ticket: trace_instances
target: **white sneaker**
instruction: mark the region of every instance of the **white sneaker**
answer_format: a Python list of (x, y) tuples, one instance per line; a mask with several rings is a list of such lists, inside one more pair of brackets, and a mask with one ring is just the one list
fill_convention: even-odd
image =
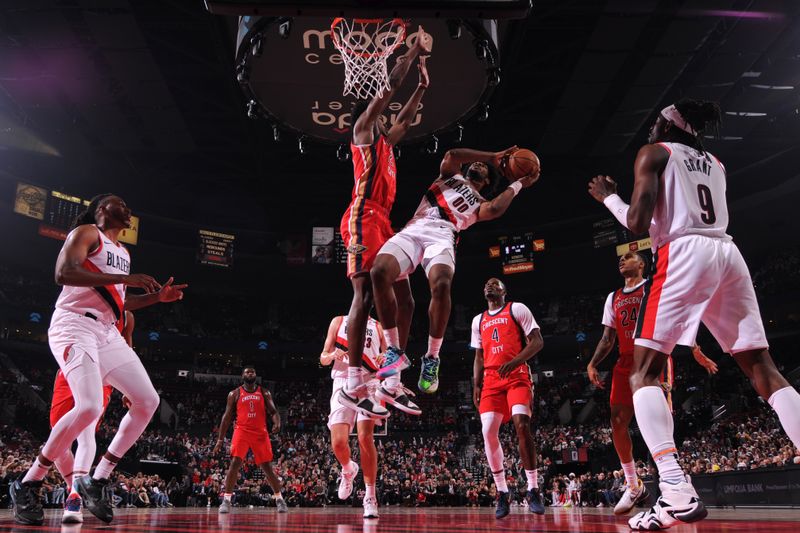
[(653, 507), (647, 511), (638, 513), (627, 522), (632, 530), (657, 530), (666, 529), (678, 523), (691, 523), (704, 519), (708, 513), (699, 497), (691, 484), (687, 482), (676, 484), (661, 482), (659, 486), (661, 495)]
[(340, 500), (345, 500), (349, 498), (353, 489), (353, 482), (359, 471), (359, 468), (358, 464), (353, 462), (355, 468), (353, 472), (349, 474), (342, 471), (338, 489), (338, 496)]
[(363, 517), (366, 519), (375, 519), (379, 518), (378, 507), (378, 503), (376, 498), (370, 497), (365, 497), (363, 501), (363, 509), (364, 507)]
[(637, 484), (635, 488), (628, 487), (623, 494), (619, 501), (614, 508), (614, 514), (619, 515), (628, 513), (638, 504), (646, 500), (649, 495), (641, 479), (637, 479)]
[(67, 524), (83, 523), (82, 506), (82, 498), (76, 493), (71, 493), (65, 501), (64, 512), (62, 518), (62, 523)]

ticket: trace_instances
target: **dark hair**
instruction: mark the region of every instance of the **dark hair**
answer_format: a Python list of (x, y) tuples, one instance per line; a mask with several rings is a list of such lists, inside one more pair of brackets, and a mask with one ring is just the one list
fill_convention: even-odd
[(722, 117), (722, 113), (719, 105), (717, 102), (684, 98), (674, 104), (676, 108), (687, 122), (697, 134), (696, 139), (702, 149), (701, 135), (708, 130), (714, 136), (718, 135)]
[(243, 367), (242, 373), (244, 373), (246, 370), (251, 369), (255, 371), (256, 371), (255, 367), (252, 365), (247, 365)]
[(95, 216), (96, 211), (107, 198), (114, 196), (112, 193), (104, 193), (95, 196), (91, 199), (89, 204), (86, 209), (78, 214), (74, 220), (72, 225), (71, 230), (81, 225), (90, 224), (96, 224), (97, 222)]
[(358, 119), (363, 113), (367, 108), (370, 103), (370, 100), (358, 99), (353, 101), (351, 107), (351, 128), (354, 128), (356, 123)]

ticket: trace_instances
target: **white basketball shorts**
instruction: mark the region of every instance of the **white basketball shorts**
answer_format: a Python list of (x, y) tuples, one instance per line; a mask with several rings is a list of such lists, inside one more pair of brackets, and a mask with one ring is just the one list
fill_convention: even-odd
[(330, 400), (330, 412), (327, 425), (330, 430), (334, 424), (348, 424), (351, 433), (356, 422), (373, 420), (372, 419), (354, 410), (339, 403), (338, 398), (338, 393), (346, 384), (347, 378), (334, 378), (332, 394)]
[(101, 378), (105, 381), (106, 376), (114, 369), (132, 361), (138, 361), (138, 356), (127, 344), (114, 323), (104, 323), (76, 313), (58, 308), (54, 311), (48, 333), (48, 340), (53, 355), (65, 376), (82, 361), (82, 357), (75, 356), (80, 352), (84, 353), (98, 366)]
[(379, 253), (393, 255), (401, 266), (401, 276), (406, 276), (412, 273), (421, 264), (427, 275), (432, 267), (437, 264), (445, 264), (455, 270), (455, 244), (456, 234), (452, 226), (440, 221), (429, 219), (421, 219), (411, 223), (392, 237), (384, 244)]
[(732, 354), (748, 350), (768, 348), (768, 344), (749, 270), (737, 246), (729, 240), (696, 235), (687, 235), (676, 239), (659, 248), (654, 257), (654, 270), (646, 286), (637, 323), (635, 344), (656, 349), (664, 353), (671, 353), (676, 344), (690, 346), (694, 344), (700, 321), (704, 323), (725, 352)]

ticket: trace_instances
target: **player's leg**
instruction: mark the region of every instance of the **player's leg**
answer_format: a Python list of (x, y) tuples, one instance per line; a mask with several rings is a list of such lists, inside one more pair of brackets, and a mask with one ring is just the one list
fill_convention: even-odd
[(376, 492), (377, 470), (377, 451), (374, 440), (374, 433), (375, 421), (361, 417), (357, 422), (357, 430), (361, 461), (365, 486), (365, 494), (363, 502), (364, 513), (363, 514), (364, 518), (378, 518), (378, 504)]
[(426, 354), (422, 359), (422, 367), (418, 384), (419, 389), (428, 393), (435, 393), (438, 389), (439, 381), (438, 376), (440, 364), (439, 353), (443, 340), (450, 314), (451, 306), (451, 289), (455, 266), (451, 255), (446, 252), (437, 255), (424, 265), (428, 279), (431, 297), (429, 308), (429, 328), (428, 349)]
[[(394, 254), (384, 252), (383, 249), (377, 256), (370, 272), (370, 276), (374, 293), (375, 306), (379, 321), (383, 328), (387, 343), (390, 347), (399, 348), (401, 343), (398, 325), (398, 299), (393, 286), (398, 280), (403, 269), (398, 259)], [(406, 268), (412, 262), (404, 253), (400, 252), (401, 259), (407, 263)]]
[[(232, 497), (243, 461), (243, 457), (240, 457), (241, 453), (232, 441), (231, 448), (231, 458), (229, 467), (225, 479), (223, 487), (223, 499), (219, 508), (219, 513), (224, 514), (229, 513), (232, 506)], [(234, 432), (234, 440), (237, 435)], [(244, 454), (248, 451), (245, 449)]]
[(529, 510), (537, 514), (544, 514), (545, 510), (541, 497), (538, 484), (537, 457), (537, 452), (531, 429), (531, 407), (532, 401), (531, 386), (527, 384), (521, 387), (517, 387), (509, 391), (508, 400), (511, 405), (511, 416), (518, 439), (519, 454), (525, 471), (527, 482), (527, 497)]
[[(408, 276), (406, 275), (394, 282), (393, 289), (397, 302), (397, 327), (399, 335), (399, 347), (404, 353), (406, 350), (415, 306), (415, 302), (412, 293)], [(376, 298), (376, 306), (377, 304), (377, 296)]]
[(626, 514), (638, 503), (648, 497), (645, 486), (637, 476), (636, 467), (633, 456), (633, 443), (629, 431), (629, 426), (634, 414), (633, 398), (630, 383), (630, 371), (627, 365), (621, 368), (618, 363), (614, 368), (612, 375), (612, 385), (610, 397), (611, 424), (612, 430), (612, 441), (617, 452), (626, 481), (626, 489), (614, 509), (615, 514)]
[[(504, 467), (504, 454), (499, 437), (499, 430), (505, 417), (505, 413), (494, 411), (485, 411), (480, 414), (485, 451), (489, 467), (493, 477), (497, 492), (496, 518), (500, 519), (508, 515), (510, 511), (508, 496), (508, 489)], [(490, 397), (482, 394), (481, 403), (481, 410), (495, 408), (488, 405)]]
[(268, 435), (262, 436), (250, 440), (250, 446), (253, 452), (255, 462), (260, 465), (272, 490), (278, 513), (286, 513), (288, 508), (282, 494), (282, 490), (283, 486), (281, 481), (274, 471), (272, 463), (273, 457), (273, 452), (271, 442)]
[(724, 248), (728, 258), (728, 266), (719, 288), (711, 299), (702, 319), (725, 352), (731, 353), (760, 396), (770, 404), (776, 412), (785, 431), (796, 447), (800, 447), (800, 395), (778, 371), (770, 354), (758, 304), (748, 268), (738, 248), (732, 243), (725, 243)]
[(352, 460), (349, 439), (350, 432), (356, 421), (356, 411), (338, 403), (338, 391), (343, 385), (343, 379), (335, 379), (330, 404), (330, 411), (328, 423), (328, 427), (331, 433), (331, 446), (334, 453), (341, 466), (341, 473), (338, 491), (339, 500), (345, 500), (349, 498), (352, 492), (354, 480), (359, 471), (359, 465)]
[(70, 480), (68, 483), (68, 494), (65, 504), (64, 514), (62, 518), (62, 523), (81, 523), (83, 520), (82, 512), (83, 504), (74, 480), (84, 476), (88, 475), (96, 454), (96, 445), (95, 434), (97, 426), (99, 422), (95, 420), (95, 423), (89, 425), (78, 435), (76, 452), (74, 456), (73, 467), (74, 477), (70, 475)]

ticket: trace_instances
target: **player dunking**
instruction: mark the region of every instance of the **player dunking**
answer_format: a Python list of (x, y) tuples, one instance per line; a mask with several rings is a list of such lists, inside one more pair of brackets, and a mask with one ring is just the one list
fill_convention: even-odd
[[(354, 480), (359, 471), (359, 466), (351, 460), (349, 436), (356, 423), (365, 485), (366, 490), (363, 501), (364, 518), (378, 518), (378, 505), (376, 493), (377, 461), (377, 452), (374, 441), (375, 420), (349, 407), (342, 405), (338, 400), (338, 393), (345, 385), (348, 366), (347, 336), (348, 320), (347, 316), (336, 316), (330, 323), (320, 360), (323, 366), (332, 365), (331, 376), (333, 380), (328, 427), (331, 433), (331, 445), (334, 453), (341, 466), (341, 476), (338, 491), (339, 500), (346, 500), (352, 492)], [(384, 336), (380, 324), (370, 317), (367, 324), (362, 364), (367, 372), (370, 382), (379, 367), (380, 355), (385, 348)], [(378, 391), (375, 396), (380, 399), (386, 395), (384, 388), (390, 387), (401, 392), (396, 399), (401, 409), (411, 414), (420, 414), (420, 410), (408, 397), (405, 390), (401, 388), (399, 375), (386, 379), (382, 385), (374, 384)]]
[[(617, 338), (619, 339), (619, 356), (613, 368), (610, 398), (612, 437), (625, 477), (627, 488), (614, 509), (615, 514), (627, 514), (634, 506), (648, 498), (645, 486), (637, 476), (633, 453), (633, 445), (628, 429), (634, 414), (633, 399), (629, 381), (634, 349), (634, 333), (646, 282), (643, 276), (646, 261), (640, 253), (631, 251), (622, 256), (618, 261), (620, 274), (625, 278), (625, 286), (609, 294), (605, 303), (602, 320), (604, 332), (587, 367), (588, 377), (593, 384), (600, 388), (606, 388), (600, 378), (597, 367), (609, 354)], [(673, 383), (673, 362), (669, 357), (660, 381), (669, 399)], [(693, 351), (696, 361), (713, 375), (718, 367), (695, 346)]]
[(784, 429), (796, 447), (800, 447), (800, 395), (778, 371), (771, 357), (750, 274), (741, 253), (726, 232), (729, 219), (726, 198), (726, 170), (717, 158), (702, 148), (702, 135), (707, 128), (718, 129), (722, 113), (716, 103), (685, 99), (663, 109), (652, 126), (647, 144), (639, 150), (634, 166), (635, 183), (630, 207), (622, 201), (612, 180), (605, 176), (598, 176), (588, 185), (594, 194), (601, 195), (612, 214), (635, 233), (649, 231), (655, 253), (653, 275), (646, 285), (640, 315), (637, 322), (631, 382), (636, 417), (643, 437), (659, 469), (661, 497), (650, 510), (637, 514), (628, 521), (632, 529), (663, 529), (680, 522), (693, 522), (707, 517), (707, 511), (679, 465), (673, 434), (673, 418), (657, 380), (675, 344), (692, 345), (701, 320), (725, 351), (731, 354), (747, 376), (760, 396), (774, 408)]
[(543, 340), (537, 323), (528, 307), (520, 303), (506, 301), (506, 288), (502, 281), (491, 277), (484, 286), (484, 294), (489, 309), (473, 318), (472, 325), (471, 346), (475, 348), (473, 376), (473, 400), (480, 413), (486, 455), (497, 489), (496, 519), (504, 518), (510, 513), (509, 493), (503, 464), (504, 456), (499, 437), (500, 425), (512, 419), (518, 438), (520, 455), (527, 478), (527, 494), (529, 510), (537, 514), (544, 514), (545, 510), (538, 489), (537, 454), (530, 427), (532, 413), (533, 387), (527, 362), (543, 348)]
[[(373, 303), (373, 293), (369, 273), (380, 247), (393, 235), (389, 216), (395, 197), (397, 171), (392, 147), (403, 138), (410, 127), (429, 82), (425, 55), (419, 59), (419, 84), (391, 127), (387, 127), (382, 120), (382, 114), (395, 92), (400, 87), (417, 55), (431, 53), (432, 39), (420, 26), (415, 44), (404, 55), (399, 57), (389, 76), (390, 89), (369, 101), (361, 100), (355, 102), (351, 115), (353, 130), (351, 146), (355, 178), (351, 202), (342, 218), (340, 229), (347, 252), (347, 274), (353, 286), (353, 299), (349, 313), (348, 344), (351, 349), (346, 383), (339, 396), (343, 404), (368, 416), (383, 418), (388, 417), (388, 410), (366, 393), (361, 372), (361, 359), (367, 322)], [(394, 283), (402, 311), (400, 319), (402, 339), (394, 341), (405, 347), (413, 311), (413, 300), (408, 279), (401, 279)], [(388, 403), (395, 403), (393, 398), (388, 398)], [(392, 389), (390, 396), (398, 392)]]
[[(10, 489), (16, 520), (24, 524), (41, 525), (44, 518), (38, 489), (53, 463), (84, 429), (93, 425), (102, 413), (104, 382), (122, 392), (130, 401), (131, 405), (107, 451), (96, 467), (93, 476), (76, 477), (73, 481), (87, 509), (102, 521), (109, 522), (113, 519), (113, 508), (106, 488), (109, 476), (120, 459), (141, 435), (159, 404), (159, 398), (139, 358), (123, 338), (116, 324), (122, 319), (125, 309), (134, 310), (160, 302), (171, 302), (182, 298), (184, 285), (172, 285), (172, 277), (162, 286), (150, 276), (143, 274), (130, 274), (130, 256), (118, 240), (119, 233), (130, 226), (130, 210), (122, 199), (112, 194), (103, 194), (92, 199), (85, 212), (77, 217), (75, 229), (69, 233), (56, 262), (55, 281), (62, 286), (48, 332), (50, 348), (72, 392), (75, 404), (54, 426), (38, 457), (23, 478), (14, 482)], [(147, 294), (126, 296), (125, 286), (141, 287)]]
[[(80, 477), (88, 474), (95, 458), (96, 450), (95, 434), (102, 421), (102, 414), (96, 424), (87, 426), (77, 437), (77, 447), (74, 456), (70, 446), (54, 461), (54, 465), (66, 483), (69, 490), (68, 496), (65, 501), (62, 523), (79, 523), (83, 522), (82, 509), (82, 501), (76, 487), (73, 482), (74, 478)], [(51, 429), (62, 417), (74, 407), (75, 403), (71, 391), (62, 371), (58, 369), (53, 389), (50, 413), (50, 425)], [(127, 344), (132, 347), (132, 333), (134, 326), (133, 314), (129, 311), (125, 311), (123, 320), (118, 325)], [(103, 390), (103, 413), (107, 407), (114, 389), (109, 385), (104, 385)], [(129, 403), (125, 397), (124, 402), (127, 408)]]
[(272, 490), (278, 513), (285, 513), (289, 510), (281, 492), (282, 484), (272, 467), (273, 452), (267, 428), (267, 415), (272, 418), (272, 430), (276, 433), (280, 431), (281, 424), (280, 417), (269, 392), (256, 384), (257, 375), (254, 367), (248, 366), (243, 369), (242, 376), (243, 384), (228, 394), (226, 408), (219, 426), (218, 438), (212, 453), (216, 455), (222, 448), (225, 436), (236, 413), (236, 417), (231, 447), (231, 461), (224, 484), (223, 500), (218, 510), (222, 514), (229, 513), (232, 505), (232, 495), (243, 462), (249, 450), (253, 451), (254, 460), (263, 471)]
[[(418, 387), (422, 392), (433, 393), (438, 389), (439, 354), (451, 309), (450, 290), (455, 270), (455, 245), (459, 232), (477, 222), (495, 219), (504, 214), (517, 194), (537, 181), (539, 177), (539, 170), (513, 183), (490, 202), (480, 195), (493, 188), (495, 181), (489, 167), (499, 168), (504, 158), (517, 149), (513, 147), (501, 152), (485, 152), (469, 149), (454, 149), (447, 152), (441, 162), (439, 175), (429, 188), (409, 223), (381, 248), (371, 273), (378, 317), (384, 328), (388, 345), (383, 366), (378, 373), (379, 377), (387, 377), (410, 366), (400, 338), (402, 312), (398, 313), (399, 298), (394, 289), (398, 279), (409, 276), (421, 263), (428, 279), (430, 290), (428, 351), (423, 357)], [(469, 164), (464, 176), (462, 167)]]

